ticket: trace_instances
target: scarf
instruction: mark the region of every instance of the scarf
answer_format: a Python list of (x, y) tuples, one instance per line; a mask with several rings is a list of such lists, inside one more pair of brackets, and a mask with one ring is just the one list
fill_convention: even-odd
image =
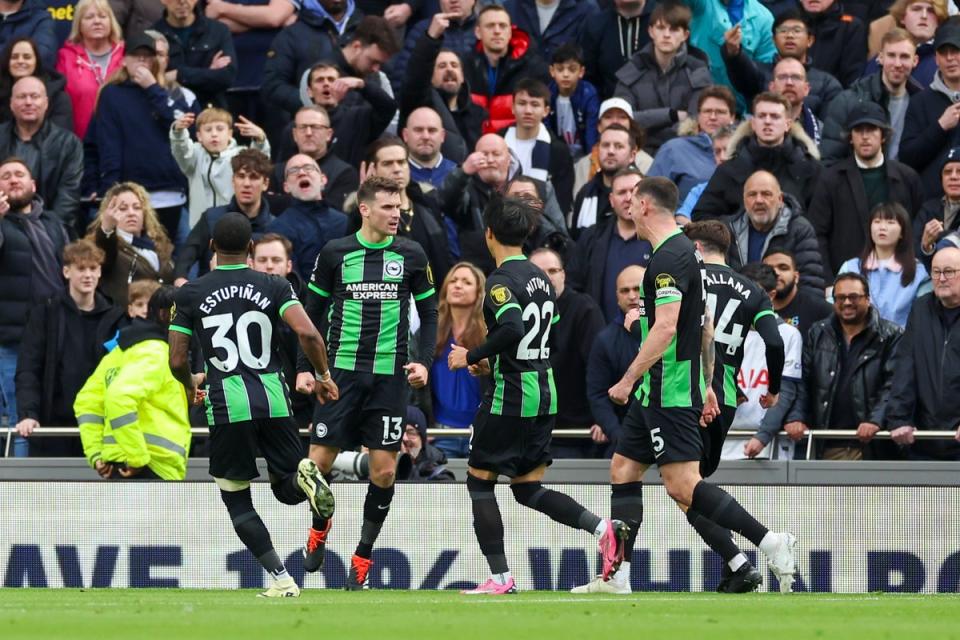
[[(537, 134), (536, 141), (532, 150), (530, 166), (528, 170), (523, 171), (523, 175), (545, 182), (549, 181), (550, 175), (549, 169), (550, 161), (550, 150), (551, 140), (549, 131), (546, 126), (541, 124)], [(504, 137), (507, 147), (514, 148), (517, 142), (516, 133), (516, 127), (514, 126), (509, 128)]]
[(160, 263), (155, 244), (150, 238), (144, 235), (136, 236), (118, 228), (116, 231), (121, 239), (127, 242), (134, 250), (139, 255), (158, 273), (160, 270)]

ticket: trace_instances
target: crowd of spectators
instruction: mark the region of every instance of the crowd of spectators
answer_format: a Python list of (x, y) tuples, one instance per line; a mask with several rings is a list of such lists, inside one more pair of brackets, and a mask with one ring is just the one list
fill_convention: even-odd
[[(428, 389), (413, 394), (407, 446), (419, 475), (441, 477), (446, 458), (466, 455), (467, 439), (424, 437), (428, 426), (469, 428), (486, 380), (444, 367), (451, 345), (476, 346), (485, 336), (482, 307), (485, 276), (496, 267), (483, 240), (482, 210), (499, 192), (525, 196), (543, 212), (524, 249), (553, 282), (561, 318), (549, 336), (559, 400), (557, 427), (581, 429), (590, 437), (554, 440), (557, 457), (605, 457), (614, 450), (625, 409), (606, 398), (638, 345), (622, 324), (638, 305), (643, 270), (656, 248), (637, 236), (631, 210), (635, 185), (645, 176), (667, 176), (681, 191), (676, 223), (720, 218), (732, 232), (728, 261), (768, 290), (789, 346), (779, 410), (757, 410), (767, 377), (760, 341), (748, 337), (737, 426), (756, 435), (727, 447), (725, 457), (786, 457), (809, 429), (855, 429), (856, 439), (821, 441), (816, 455), (833, 459), (960, 459), (960, 442), (917, 439), (916, 431), (957, 429), (960, 418), (960, 266), (960, 15), (960, 0), (915, 0), (477, 0), (0, 0), (0, 423), (12, 429), (14, 455), (83, 455), (79, 440), (34, 437), (47, 426), (85, 425), (73, 399), (116, 345), (120, 328), (163, 322), (146, 304), (161, 284), (178, 286), (212, 269), (209, 239), (215, 222), (232, 210), (248, 215), (255, 232), (254, 268), (286, 277), (302, 292), (321, 246), (359, 228), (355, 191), (368, 176), (390, 177), (402, 186), (400, 233), (422, 244), (439, 287), (439, 332)], [(309, 424), (311, 399), (291, 391), (300, 424)], [(285, 372), (291, 390), (298, 373), (294, 342), (289, 341)]]

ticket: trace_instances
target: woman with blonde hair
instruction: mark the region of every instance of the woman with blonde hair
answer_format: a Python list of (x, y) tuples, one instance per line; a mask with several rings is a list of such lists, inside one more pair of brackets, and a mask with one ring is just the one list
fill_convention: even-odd
[[(481, 381), (466, 369), (450, 371), (447, 365), (447, 358), (453, 344), (470, 349), (482, 343), (486, 335), (486, 327), (483, 315), (483, 305), (485, 286), (485, 276), (477, 267), (468, 262), (459, 262), (451, 268), (442, 284), (439, 295), (437, 340), (435, 356), (429, 375), (434, 422), (438, 428), (466, 428), (471, 426), (482, 396)], [(432, 443), (449, 457), (466, 458), (469, 452), (469, 440), (465, 438), (438, 438)]]
[(66, 91), (73, 105), (73, 123), (72, 130), (83, 140), (94, 111), (98, 93), (109, 77), (123, 65), (124, 47), (121, 29), (108, 0), (80, 0), (76, 6), (70, 34), (58, 53), (56, 68), (66, 79)]
[(124, 182), (110, 188), (103, 199), (97, 216), (89, 229), (87, 237), (92, 240), (107, 254), (101, 270), (100, 290), (118, 306), (126, 307), (128, 303), (128, 288), (131, 282), (143, 279), (172, 284), (173, 279), (172, 244), (150, 203), (149, 196), (144, 188), (136, 183)]

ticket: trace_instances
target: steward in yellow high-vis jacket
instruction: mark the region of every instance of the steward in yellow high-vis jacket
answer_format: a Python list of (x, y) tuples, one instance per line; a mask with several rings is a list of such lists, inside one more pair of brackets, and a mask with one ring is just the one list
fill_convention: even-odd
[(173, 294), (173, 287), (162, 287), (150, 298), (147, 320), (135, 319), (133, 324), (120, 332), (117, 347), (105, 356), (78, 394), (74, 404), (85, 455), (89, 463), (103, 477), (184, 479), (191, 438), (187, 399), (183, 385), (170, 373), (167, 337)]

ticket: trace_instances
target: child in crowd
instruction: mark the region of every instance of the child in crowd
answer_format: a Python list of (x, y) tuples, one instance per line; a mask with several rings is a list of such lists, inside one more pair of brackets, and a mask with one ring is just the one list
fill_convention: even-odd
[[(230, 113), (222, 109), (210, 107), (196, 116), (192, 113), (186, 113), (176, 120), (169, 131), (173, 157), (189, 182), (189, 223), (191, 229), (196, 224), (203, 212), (212, 207), (228, 204), (233, 195), (231, 159), (244, 148), (236, 143), (233, 137), (233, 127), (252, 141), (251, 147), (270, 156), (270, 146), (263, 129), (242, 116), (236, 126)], [(193, 143), (187, 130), (195, 123), (197, 140)]]
[(550, 113), (546, 121), (548, 127), (568, 144), (574, 162), (592, 149), (598, 138), (597, 126), (600, 101), (597, 90), (590, 82), (583, 80), (585, 69), (583, 53), (575, 43), (564, 43), (554, 52), (549, 70), (552, 80), (549, 85), (551, 97), (550, 104)]

